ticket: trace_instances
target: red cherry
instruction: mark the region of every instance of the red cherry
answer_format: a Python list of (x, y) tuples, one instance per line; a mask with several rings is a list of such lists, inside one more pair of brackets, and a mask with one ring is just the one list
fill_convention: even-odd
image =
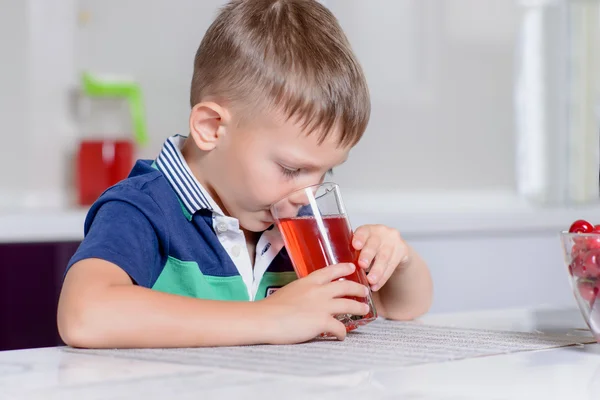
[(583, 260), (583, 271), (586, 277), (596, 278), (600, 278), (600, 249), (596, 248), (591, 250), (584, 255)]
[(587, 276), (587, 270), (584, 266), (583, 262), (582, 257), (575, 257), (569, 266), (569, 273), (573, 276), (575, 276), (579, 278), (586, 278)]
[(574, 248), (579, 251), (583, 251), (587, 250), (587, 238), (585, 237), (573, 237)]
[(583, 257), (588, 250), (587, 246), (585, 241), (580, 243), (576, 243), (572, 246), (570, 255), (572, 260), (573, 260), (579, 257)]
[(594, 231), (594, 227), (592, 224), (585, 220), (580, 219), (576, 221), (570, 226), (569, 231), (571, 233), (590, 233)]
[(580, 281), (577, 285), (579, 294), (581, 298), (590, 303), (590, 307), (592, 307), (600, 290), (595, 284), (595, 282), (589, 281)]
[(600, 233), (600, 224), (598, 224), (594, 226), (593, 234), (594, 233)]
[(585, 238), (585, 244), (588, 249), (599, 249), (600, 247), (600, 234), (591, 234), (591, 235)]

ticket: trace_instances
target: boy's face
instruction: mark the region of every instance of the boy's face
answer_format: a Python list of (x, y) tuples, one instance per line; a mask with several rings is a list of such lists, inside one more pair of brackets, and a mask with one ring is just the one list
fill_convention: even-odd
[(216, 146), (208, 155), (215, 170), (205, 172), (206, 179), (227, 212), (240, 221), (241, 229), (257, 232), (267, 229), (274, 221), (269, 209), (271, 205), (295, 190), (323, 182), (328, 171), (344, 162), (347, 158), (351, 147), (338, 147), (339, 132), (330, 135), (319, 145), (319, 132), (308, 134), (302, 131), (301, 126), (290, 120), (286, 121), (281, 115), (273, 113), (255, 118), (251, 121), (241, 124), (232, 124), (226, 127), (226, 133), (220, 136)]

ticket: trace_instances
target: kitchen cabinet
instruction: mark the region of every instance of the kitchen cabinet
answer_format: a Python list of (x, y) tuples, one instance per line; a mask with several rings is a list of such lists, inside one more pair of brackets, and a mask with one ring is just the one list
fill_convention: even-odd
[(0, 245), (0, 350), (20, 349), (63, 345), (57, 332), (56, 317), (57, 304), (65, 268), (70, 258), (77, 249), (79, 242), (38, 243), (5, 243)]

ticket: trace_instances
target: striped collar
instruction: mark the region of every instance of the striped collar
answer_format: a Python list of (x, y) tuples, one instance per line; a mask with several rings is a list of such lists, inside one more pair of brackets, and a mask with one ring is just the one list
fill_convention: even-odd
[(164, 175), (177, 194), (180, 200), (190, 215), (200, 210), (206, 209), (222, 215), (224, 215), (220, 208), (204, 187), (200, 184), (191, 171), (181, 152), (183, 146), (187, 137), (179, 135), (175, 135), (166, 140), (156, 160), (156, 164), (158, 168)]

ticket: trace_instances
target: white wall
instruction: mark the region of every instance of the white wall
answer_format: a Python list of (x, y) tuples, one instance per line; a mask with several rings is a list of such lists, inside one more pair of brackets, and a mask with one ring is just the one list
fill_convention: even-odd
[[(355, 224), (373, 222), (379, 218), (402, 231), (424, 223), (435, 223), (428, 212), (460, 203), (448, 199), (448, 191), (514, 190), (514, 136), (512, 103), (514, 50), (519, 13), (511, 0), (328, 0), (324, 1), (339, 18), (365, 68), (372, 92), (373, 116), (365, 139), (355, 150), (350, 161), (335, 173), (345, 192), (369, 192), (372, 203), (359, 197), (348, 208)], [(54, 0), (59, 2), (76, 1), (78, 15), (48, 13), (48, 23), (58, 24), (47, 33), (58, 32), (61, 17), (66, 25), (78, 23), (73, 50), (65, 35), (52, 38), (54, 57), (67, 63), (74, 57), (73, 68), (132, 75), (141, 82), (145, 95), (151, 144), (138, 155), (153, 158), (167, 135), (187, 132), (188, 94), (194, 53), (217, 8), (226, 0)], [(410, 235), (406, 237), (429, 261), (436, 284), (435, 311), (524, 305), (541, 303), (572, 304), (555, 232), (569, 222), (574, 212), (554, 226), (529, 232), (489, 229), (452, 238), (453, 230), (460, 228), (460, 213), (451, 214), (456, 222), (442, 235)], [(66, 178), (58, 172), (74, 142), (72, 127), (57, 112), (30, 112), (44, 103), (28, 89), (34, 78), (44, 83), (40, 71), (49, 64), (48, 77), (62, 76), (63, 93), (53, 85), (37, 90), (38, 95), (63, 102), (66, 89), (72, 86), (75, 72), (54, 61), (30, 71), (28, 22), (31, 17), (25, 1), (0, 0), (0, 138), (0, 197), (14, 190), (62, 187)], [(463, 207), (486, 207), (493, 214), (499, 197), (471, 196)], [(386, 192), (444, 191), (441, 196), (421, 197), (385, 197)], [(14, 150), (33, 144), (33, 151), (26, 156)], [(420, 208), (421, 215), (406, 219), (414, 208)], [(374, 218), (374, 213), (385, 205), (386, 211)], [(42, 35), (37, 31), (37, 46), (44, 42)], [(45, 132), (42, 118), (50, 118)], [(470, 218), (477, 219), (477, 213), (469, 213)], [(513, 206), (510, 198), (504, 206)]]
[(19, 175), (10, 173), (12, 166), (22, 165), (20, 161), (20, 155), (15, 151), (10, 150), (10, 146), (22, 147), (25, 142), (26, 132), (26, 112), (27, 94), (23, 87), (27, 84), (27, 48), (25, 44), (28, 39), (26, 19), (27, 20), (26, 7), (13, 7), (11, 3), (16, 3), (10, 0), (0, 0), (0, 115), (0, 137), (4, 145), (0, 147), (0, 190), (15, 190), (19, 185)]
[[(434, 300), (432, 311), (437, 312), (515, 307), (527, 307), (543, 305), (576, 307), (563, 254), (559, 232), (566, 230), (572, 222), (580, 217), (600, 224), (600, 206), (562, 208), (535, 208), (524, 203), (496, 202), (491, 198), (480, 198), (477, 206), (458, 199), (451, 199), (448, 205), (442, 205), (444, 199), (431, 199), (420, 207), (409, 207), (410, 200), (400, 200), (385, 207), (370, 208), (368, 198), (358, 199), (353, 197), (346, 204), (353, 228), (370, 223), (383, 223), (399, 230), (406, 241), (417, 250), (430, 267), (434, 284)], [(458, 207), (459, 202), (465, 206)]]
[[(373, 115), (365, 139), (354, 151), (350, 162), (336, 172), (336, 179), (348, 190), (381, 189), (412, 191), (476, 189), (512, 189), (514, 185), (514, 137), (512, 105), (513, 53), (518, 14), (513, 2), (502, 0), (447, 0), (442, 2), (434, 0), (327, 0), (326, 4), (338, 16), (366, 70), (373, 96)], [(187, 126), (188, 92), (193, 56), (204, 32), (222, 1), (164, 0), (135, 0), (79, 0), (81, 11), (88, 13), (89, 21), (81, 26), (78, 36), (78, 67), (101, 71), (131, 74), (141, 81), (146, 95), (149, 126), (153, 144), (142, 152), (142, 156), (153, 157), (165, 137), (176, 132), (184, 132)]]
[(167, 137), (176, 133), (188, 134), (189, 90), (195, 53), (204, 33), (214, 18), (220, 6), (226, 4), (226, 0), (179, 0), (175, 2), (168, 0), (108, 0), (104, 1), (90, 0), (77, 0), (85, 22), (81, 23), (77, 38), (77, 66), (79, 70), (130, 75), (141, 83), (145, 98), (147, 119), (151, 143), (147, 148), (141, 149), (140, 157), (154, 158)]
[(353, 188), (391, 188), (404, 191), (412, 191), (514, 188), (514, 139), (512, 95), (514, 75), (513, 59), (519, 11), (511, 0), (405, 0), (397, 1), (375, 0), (328, 0), (327, 4), (339, 19), (366, 71), (372, 92), (373, 108), (372, 119), (364, 141), (357, 147), (349, 166), (338, 174), (340, 183)]
[[(382, 190), (409, 192), (451, 190), (514, 190), (513, 57), (519, 13), (514, 3), (503, 0), (397, 0), (327, 0), (326, 4), (339, 18), (365, 68), (372, 92), (373, 114), (366, 136), (353, 152), (350, 162), (337, 171), (335, 178), (347, 191)], [(9, 137), (6, 147), (0, 151), (0, 171), (21, 162), (19, 170), (0, 174), (0, 181), (7, 192), (16, 190), (43, 191), (58, 187), (62, 191), (70, 178), (67, 164), (74, 142), (65, 106), (48, 113), (54, 120), (45, 136), (30, 140), (35, 128), (27, 127), (27, 120), (45, 111), (39, 99), (62, 102), (67, 89), (75, 84), (78, 72), (84, 70), (131, 75), (141, 82), (145, 95), (151, 144), (140, 152), (139, 157), (154, 157), (166, 136), (187, 131), (189, 84), (194, 53), (205, 31), (224, 0), (105, 0), (57, 0), (63, 12), (48, 12), (48, 21), (40, 18), (48, 38), (32, 30), (31, 4), (44, 8), (42, 0), (19, 1), (1, 0), (0, 25), (2, 52), (0, 66), (0, 115), (2, 136)], [(46, 87), (30, 93), (28, 88), (36, 78), (40, 83), (43, 71), (47, 71), (49, 80), (62, 74), (63, 94), (55, 87)], [(30, 162), (8, 148), (23, 147), (32, 143), (37, 146)], [(74, 46), (65, 35), (65, 26), (74, 30)], [(38, 171), (40, 158), (46, 158), (45, 171)], [(46, 38), (53, 52), (43, 52)], [(24, 110), (35, 106), (35, 113)], [(36, 65), (34, 73), (27, 69)]]
[(431, 310), (437, 312), (538, 306), (543, 304), (561, 307), (566, 306), (576, 307), (576, 303), (570, 287), (567, 270), (562, 260), (562, 254), (558, 235), (553, 232), (504, 233), (486, 232), (482, 233), (436, 237), (407, 238), (415, 249), (426, 258), (431, 270), (434, 283), (434, 302)]
[(68, 188), (72, 169), (70, 156), (75, 136), (75, 129), (70, 112), (69, 88), (73, 87), (75, 74), (74, 53), (75, 0), (26, 0), (20, 1), (0, 0), (0, 137), (2, 141), (0, 148), (0, 206), (42, 206), (62, 204)]

